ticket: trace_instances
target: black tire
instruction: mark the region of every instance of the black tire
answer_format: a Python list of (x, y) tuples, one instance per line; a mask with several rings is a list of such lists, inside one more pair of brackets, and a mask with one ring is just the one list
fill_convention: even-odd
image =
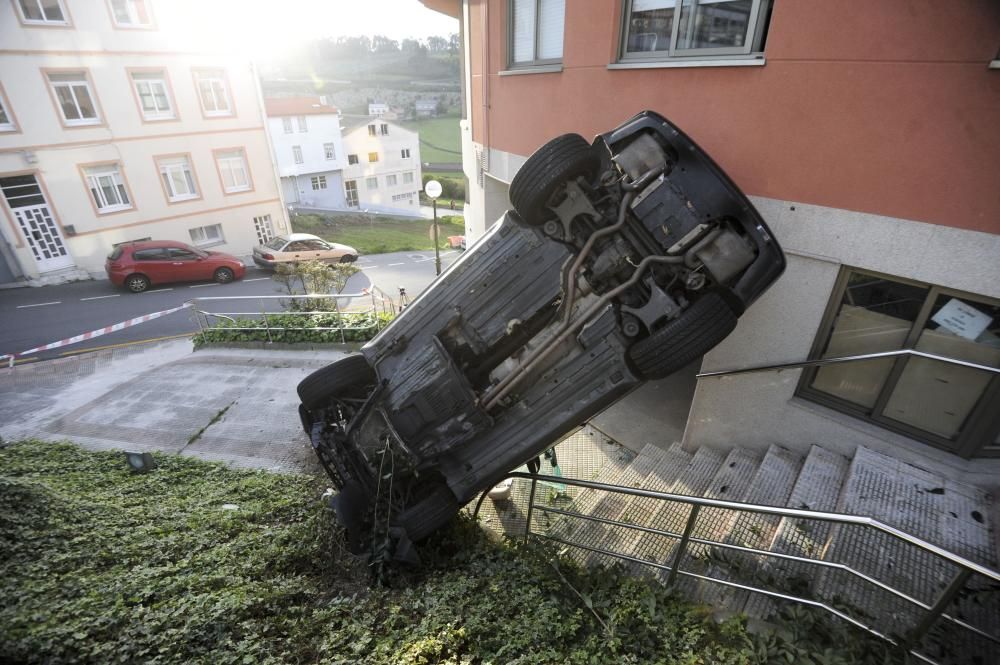
[(439, 481), (426, 497), (398, 514), (392, 523), (405, 529), (409, 538), (414, 542), (419, 542), (448, 523), (461, 508), (454, 494), (446, 484)]
[(235, 279), (235, 275), (232, 269), (225, 267), (219, 267), (214, 273), (213, 278), (217, 283), (224, 284), (231, 282)]
[(312, 373), (298, 384), (297, 391), (303, 405), (310, 410), (325, 406), (332, 398), (342, 396), (365, 397), (367, 388), (375, 383), (376, 375), (363, 355), (352, 355), (337, 361)]
[(147, 290), (150, 285), (150, 280), (144, 275), (136, 273), (125, 277), (124, 284), (127, 289), (133, 293), (141, 293)]
[(358, 258), (357, 255), (347, 254), (341, 256), (339, 262), (342, 263), (347, 264), (355, 262)]
[(687, 365), (714, 347), (732, 332), (737, 323), (738, 317), (719, 293), (710, 291), (703, 296), (678, 318), (644, 339), (636, 342), (627, 353), (634, 367), (644, 379), (650, 380), (664, 378)]
[(533, 225), (542, 225), (552, 214), (546, 214), (547, 204), (557, 189), (568, 181), (581, 176), (593, 179), (600, 167), (600, 158), (583, 137), (577, 134), (565, 134), (550, 141), (534, 152), (515, 175), (509, 189), (509, 198), (515, 210), (526, 223)]

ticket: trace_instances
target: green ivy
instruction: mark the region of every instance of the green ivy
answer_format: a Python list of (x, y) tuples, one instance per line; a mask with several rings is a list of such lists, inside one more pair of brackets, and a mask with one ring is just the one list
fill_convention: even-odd
[[(214, 328), (207, 328), (194, 335), (193, 342), (196, 349), (207, 343), (244, 342), (317, 343), (363, 342), (370, 340), (393, 319), (393, 315), (389, 313), (338, 313), (333, 312), (316, 315), (289, 313), (268, 315), (266, 324), (262, 318), (237, 318), (234, 323), (222, 319)], [(319, 330), (315, 328), (334, 328), (344, 327), (343, 333), (339, 330)], [(281, 328), (304, 328), (304, 330), (278, 330)], [(250, 330), (239, 330), (239, 328), (250, 328)]]
[(130, 473), (120, 452), (87, 452), (73, 445), (26, 441), (0, 448), (0, 663), (307, 663), (396, 665), (489, 663), (544, 664), (658, 663), (676, 665), (788, 662), (786, 653), (809, 657), (793, 662), (850, 663), (834, 651), (811, 654), (784, 640), (772, 653), (749, 634), (740, 618), (717, 624), (706, 610), (682, 601), (659, 585), (615, 571), (586, 572), (539, 544), (497, 544), (469, 519), (460, 519), (419, 548), (425, 565), (418, 570), (393, 570), (383, 587), (369, 588), (367, 566), (346, 552), (322, 494), (325, 486), (314, 477), (239, 470), (171, 454), (155, 454), (157, 467), (147, 474)]

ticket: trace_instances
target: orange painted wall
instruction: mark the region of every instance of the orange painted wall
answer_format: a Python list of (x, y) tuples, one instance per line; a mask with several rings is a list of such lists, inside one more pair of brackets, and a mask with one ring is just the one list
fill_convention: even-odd
[(575, 130), (588, 137), (611, 128), (641, 109), (652, 108), (673, 120), (705, 148), (748, 194), (866, 212), (1000, 234), (1000, 71), (986, 68), (1000, 46), (1000, 3), (993, 0), (883, 0), (851, 3), (840, 0), (775, 0), (763, 67), (690, 68), (607, 70), (607, 64), (614, 61), (620, 22), (620, 0), (567, 0), (563, 72), (499, 77), (506, 63), (506, 0), (470, 0), (471, 98), (474, 141), (524, 156), (557, 134)]

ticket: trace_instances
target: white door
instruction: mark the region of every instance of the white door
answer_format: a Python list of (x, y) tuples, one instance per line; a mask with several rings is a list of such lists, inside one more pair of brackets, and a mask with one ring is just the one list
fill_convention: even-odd
[(73, 266), (74, 262), (66, 248), (64, 240), (60, 230), (47, 206), (43, 204), (28, 207), (14, 208), (12, 212), (22, 231), (32, 252), (40, 273), (53, 271)]

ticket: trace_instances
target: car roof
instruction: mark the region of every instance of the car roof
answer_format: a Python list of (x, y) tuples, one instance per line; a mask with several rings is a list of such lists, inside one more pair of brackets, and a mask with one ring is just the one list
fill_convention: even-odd
[(292, 233), (284, 236), (289, 242), (305, 240), (323, 240), (317, 236), (312, 234), (302, 233)]
[(130, 247), (134, 249), (149, 249), (173, 247), (190, 248), (192, 247), (188, 244), (180, 241), (160, 240), (152, 240), (148, 241), (135, 241), (121, 244), (122, 247)]

